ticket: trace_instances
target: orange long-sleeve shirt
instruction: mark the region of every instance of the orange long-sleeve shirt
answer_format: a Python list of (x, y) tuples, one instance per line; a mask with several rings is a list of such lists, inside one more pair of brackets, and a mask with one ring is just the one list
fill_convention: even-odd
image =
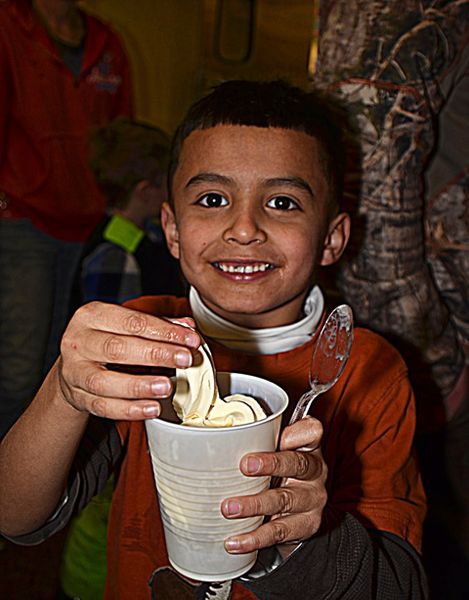
[[(329, 496), (328, 507), (335, 513), (350, 513), (367, 529), (390, 532), (409, 542), (415, 549), (420, 550), (422, 525), (425, 513), (425, 496), (412, 449), (415, 426), (415, 412), (413, 395), (407, 376), (406, 367), (396, 350), (380, 337), (367, 330), (357, 328), (351, 355), (344, 372), (338, 383), (314, 402), (310, 413), (322, 422), (324, 429), (322, 451), (329, 470), (327, 486)], [(113, 501), (108, 536), (108, 577), (107, 598), (120, 599), (147, 597), (149, 576), (156, 570), (168, 564), (163, 532), (147, 444), (144, 423), (119, 423), (119, 432), (126, 449)], [(208, 339), (218, 370), (243, 372), (260, 376), (273, 381), (284, 388), (293, 403), (308, 387), (308, 370), (314, 340), (290, 351), (272, 355), (254, 355), (230, 350)], [(187, 316), (190, 312), (187, 300), (164, 297), (154, 298), (148, 297), (127, 303), (131, 308), (157, 315), (172, 316)], [(253, 597), (239, 585), (235, 584), (234, 598)]]

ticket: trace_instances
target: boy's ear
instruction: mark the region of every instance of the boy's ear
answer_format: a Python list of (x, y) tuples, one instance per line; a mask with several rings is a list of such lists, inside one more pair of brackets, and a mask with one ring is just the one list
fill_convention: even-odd
[(152, 187), (151, 183), (147, 180), (140, 180), (135, 186), (134, 190), (134, 194), (139, 197), (143, 202), (147, 201), (147, 195), (152, 192)]
[(349, 239), (350, 233), (350, 216), (346, 213), (339, 213), (329, 224), (328, 231), (324, 241), (322, 256), (319, 265), (324, 266), (333, 264), (339, 260), (345, 249)]
[(167, 202), (164, 202), (161, 209), (161, 224), (166, 237), (168, 247), (171, 253), (176, 259), (180, 259), (179, 244), (179, 234), (175, 216), (173, 210)]

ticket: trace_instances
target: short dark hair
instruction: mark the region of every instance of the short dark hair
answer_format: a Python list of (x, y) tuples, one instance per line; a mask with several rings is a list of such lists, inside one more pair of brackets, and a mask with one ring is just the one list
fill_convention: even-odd
[(114, 121), (98, 130), (91, 136), (90, 145), (90, 166), (98, 184), (106, 196), (111, 206), (122, 208), (126, 206), (131, 193), (139, 182), (146, 180), (155, 185), (161, 185), (165, 180), (169, 163), (171, 142), (169, 135), (159, 128), (124, 117), (118, 117)]
[(331, 208), (336, 211), (342, 195), (345, 164), (345, 147), (343, 132), (345, 114), (337, 101), (316, 90), (305, 91), (282, 80), (263, 81), (233, 80), (224, 82), (215, 87), (205, 96), (192, 105), (174, 134), (168, 173), (168, 190), (171, 199), (173, 177), (177, 167), (183, 142), (193, 131), (206, 129), (221, 125), (240, 125), (289, 129), (306, 133), (316, 139), (319, 144), (321, 167), (329, 186)]

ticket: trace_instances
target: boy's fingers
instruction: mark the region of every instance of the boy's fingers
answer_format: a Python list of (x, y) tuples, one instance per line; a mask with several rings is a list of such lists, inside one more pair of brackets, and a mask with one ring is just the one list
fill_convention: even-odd
[(141, 420), (158, 417), (161, 411), (161, 406), (156, 402), (142, 400), (140, 401), (131, 401), (119, 399), (99, 398), (96, 397), (91, 400), (91, 404), (87, 410), (92, 414), (104, 418), (115, 420), (128, 420), (132, 421)]
[(93, 396), (101, 397), (129, 399), (137, 400), (144, 399), (163, 398), (168, 396), (172, 390), (171, 380), (167, 376), (141, 375), (133, 375), (109, 370), (102, 366), (80, 360), (76, 365), (75, 377), (69, 378), (68, 383), (75, 391), (80, 390)]
[(318, 530), (320, 523), (320, 515), (302, 515), (291, 515), (273, 520), (262, 525), (254, 531), (249, 533), (231, 537), (225, 540), (225, 547), (227, 551), (233, 554), (241, 554), (255, 551), (259, 549), (289, 542), (292, 543), (308, 539)]
[(320, 451), (310, 451), (288, 451), (250, 454), (246, 455), (241, 459), (240, 468), (245, 475), (254, 476), (268, 475), (272, 476), (293, 478), (303, 480), (313, 480), (319, 478), (324, 473), (325, 465), (321, 455)]
[[(99, 302), (91, 302), (79, 308), (72, 319), (73, 324), (72, 330), (94, 329), (111, 333), (138, 337), (196, 348), (200, 345), (200, 339), (197, 333), (190, 328), (178, 324), (177, 320), (171, 321), (125, 307), (117, 305)], [(179, 321), (190, 323), (190, 320), (182, 319)]]
[(115, 420), (140, 420), (157, 417), (161, 411), (161, 406), (157, 401), (149, 399), (135, 400), (129, 400), (117, 397), (105, 397), (92, 395), (81, 389), (73, 389), (73, 401), (71, 403), (76, 409), (90, 413), (99, 417)]
[(327, 495), (324, 489), (316, 490), (310, 486), (306, 487), (292, 486), (287, 486), (268, 490), (259, 494), (253, 495), (228, 498), (223, 501), (221, 507), (222, 514), (227, 518), (242, 518), (261, 515), (264, 516), (271, 516), (280, 514), (299, 513), (306, 513), (309, 511), (314, 510), (316, 506), (323, 506), (327, 499)]
[(192, 351), (187, 347), (170, 343), (165, 343), (134, 336), (117, 334), (104, 331), (88, 330), (85, 335), (81, 336), (78, 341), (76, 336), (70, 335), (65, 335), (62, 344), (62, 355), (66, 358), (73, 359), (73, 363), (80, 358), (99, 363), (109, 363), (148, 366), (175, 367), (188, 367), (192, 362)]
[(293, 424), (286, 427), (282, 432), (279, 445), (279, 450), (295, 450), (300, 449), (314, 450), (320, 447), (323, 433), (323, 427), (320, 421), (310, 416), (306, 416)]
[(59, 372), (59, 380), (65, 399), (78, 410), (87, 411), (98, 416), (112, 419), (135, 420), (157, 416), (161, 409), (156, 399), (166, 397), (171, 393), (172, 387), (169, 378), (162, 376), (131, 374), (107, 369), (105, 364), (188, 368), (192, 363), (192, 351), (200, 345), (199, 335), (188, 327), (193, 325), (193, 320), (189, 318), (167, 320), (124, 307), (100, 302), (92, 302), (77, 310), (62, 339)]

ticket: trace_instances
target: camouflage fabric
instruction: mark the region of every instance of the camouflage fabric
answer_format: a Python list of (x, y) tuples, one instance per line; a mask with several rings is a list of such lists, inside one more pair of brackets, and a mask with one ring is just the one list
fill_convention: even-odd
[(322, 0), (320, 15), (319, 49), (315, 83), (339, 95), (348, 107), (358, 127), (362, 155), (350, 174), (349, 189), (356, 188), (354, 232), (351, 247), (336, 276), (340, 293), (353, 307), (357, 320), (382, 333), (395, 342), (408, 361), (416, 390), (422, 396), (446, 397), (454, 387), (464, 366), (464, 346), (469, 343), (468, 291), (469, 253), (468, 193), (467, 188), (469, 153), (469, 127), (467, 108), (469, 93), (467, 38), (469, 17), (469, 2), (465, 0)]

